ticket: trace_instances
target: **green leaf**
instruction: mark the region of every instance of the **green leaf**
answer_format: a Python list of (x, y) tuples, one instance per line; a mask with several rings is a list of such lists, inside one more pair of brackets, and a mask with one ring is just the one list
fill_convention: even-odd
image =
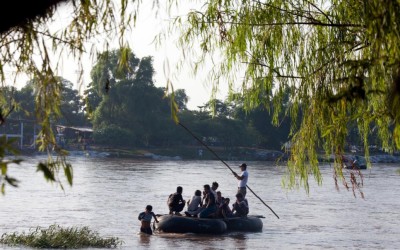
[(54, 173), (49, 169), (48, 165), (45, 164), (41, 162), (41, 163), (38, 164), (37, 168), (37, 172), (39, 171), (43, 172), (44, 176), (46, 180), (55, 181)]
[(5, 163), (0, 163), (1, 167), (1, 173), (4, 177), (6, 175), (7, 171), (7, 164)]
[(18, 185), (19, 181), (16, 179), (11, 177), (5, 176), (5, 179), (7, 183), (14, 187), (18, 187)]
[(73, 181), (73, 172), (72, 165), (70, 164), (66, 164), (65, 168), (64, 166), (64, 172), (66, 177), (67, 177), (68, 182), (72, 187)]

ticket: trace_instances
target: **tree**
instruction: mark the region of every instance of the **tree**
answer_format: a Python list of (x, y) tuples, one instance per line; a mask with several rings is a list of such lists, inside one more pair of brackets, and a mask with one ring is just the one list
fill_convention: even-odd
[[(236, 119), (242, 120), (249, 126), (253, 127), (259, 134), (259, 139), (258, 146), (277, 150), (281, 150), (284, 144), (289, 140), (291, 132), (290, 131), (290, 120), (288, 116), (284, 114), (278, 114), (274, 112), (272, 102), (262, 104), (262, 103), (250, 110), (246, 109), (244, 102), (245, 100), (239, 95), (232, 95), (231, 99), (234, 100), (231, 102), (232, 110), (232, 116)], [(288, 91), (283, 95), (281, 106), (286, 107), (291, 105), (289, 98), (289, 93)]]
[[(400, 4), (396, 1), (295, 1), (284, 1), (278, 0), (266, 1), (250, 0), (246, 1), (218, 0), (208, 0), (201, 10), (192, 11), (186, 18), (177, 17), (174, 23), (182, 32), (180, 43), (183, 49), (193, 49), (193, 44), (198, 44), (202, 53), (192, 61), (202, 61), (215, 50), (221, 51), (224, 60), (212, 73), (216, 80), (227, 79), (234, 85), (236, 78), (231, 75), (244, 69), (241, 93), (247, 109), (272, 102), (275, 117), (281, 113), (290, 114), (293, 120), (292, 127), (293, 135), (291, 139), (293, 146), (288, 167), (288, 177), (285, 182), (289, 187), (304, 186), (308, 191), (308, 178), (311, 173), (320, 184), (322, 179), (319, 169), (317, 151), (322, 147), (327, 155), (334, 154), (338, 156), (343, 155), (348, 133), (347, 125), (352, 122), (356, 123), (363, 142), (365, 151), (368, 157), (368, 139), (371, 123), (376, 125), (382, 147), (389, 152), (400, 148), (400, 47), (399, 26)], [(335, 173), (346, 182), (341, 165), (341, 157), (336, 157)], [(290, 105), (285, 107), (281, 104), (285, 93), (289, 93)], [(297, 118), (300, 111), (304, 112), (297, 129)]]
[(19, 91), (15, 89), (14, 93), (12, 97), (15, 101), (16, 105), (16, 108), (14, 112), (10, 113), (10, 118), (19, 119), (25, 119), (32, 120), (34, 119), (35, 109), (35, 102), (34, 97), (35, 93), (33, 87), (34, 87), (31, 81), (30, 81)]
[[(54, 119), (54, 122), (58, 122), (70, 126), (84, 126), (87, 122), (83, 110), (83, 102), (77, 90), (73, 88), (73, 84), (69, 81), (61, 77), (57, 77), (61, 83), (60, 113), (59, 117)], [(34, 120), (35, 110), (36, 109), (34, 100), (35, 92), (35, 80), (28, 82), (20, 91), (13, 87), (6, 87), (2, 88), (2, 91), (7, 91), (8, 93), (3, 92), (9, 101), (9, 105), (14, 110), (9, 114), (9, 118), (18, 119)]]
[[(139, 60), (131, 51), (126, 57), (135, 59), (135, 63), (119, 70), (130, 73), (123, 74), (115, 80), (107, 93), (102, 95), (102, 98), (94, 113), (93, 119), (93, 123), (95, 131), (94, 136), (97, 142), (112, 145), (137, 146), (163, 145), (166, 128), (173, 122), (170, 119), (168, 102), (164, 97), (164, 90), (154, 86), (153, 81), (154, 70), (151, 57), (145, 57)], [(104, 68), (117, 68), (120, 60), (120, 55), (118, 50), (104, 53), (113, 55), (112, 60), (105, 61), (101, 59), (97, 62), (92, 71), (92, 76), (96, 76), (93, 72), (104, 72)], [(101, 78), (93, 77), (93, 84)], [(181, 97), (184, 94), (179, 91)]]
[(277, 150), (281, 150), (284, 144), (288, 141), (290, 133), (290, 122), (287, 117), (283, 117), (280, 121), (279, 125), (273, 126), (273, 118), (270, 112), (262, 106), (260, 106), (249, 111), (245, 111), (243, 107), (240, 106), (235, 109), (235, 118), (243, 121), (249, 126), (253, 127), (259, 134), (258, 142), (258, 146), (271, 149)]
[(207, 102), (204, 106), (204, 111), (206, 111), (210, 113), (210, 115), (219, 117), (223, 117), (227, 118), (231, 116), (231, 113), (232, 111), (228, 105), (222, 101), (217, 99)]
[(174, 94), (174, 100), (178, 107), (178, 110), (181, 111), (187, 110), (187, 104), (189, 100), (189, 97), (187, 95), (185, 90), (183, 89), (177, 89)]
[[(131, 52), (129, 48), (125, 48), (120, 50), (106, 51), (101, 53), (98, 57), (97, 62), (91, 71), (91, 76), (94, 85), (93, 88), (97, 93), (97, 95), (102, 96), (107, 93), (114, 83), (120, 80), (127, 79), (132, 79), (137, 74), (143, 74), (139, 71), (145, 70), (143, 66), (138, 64), (145, 64), (147, 63), (140, 60)], [(125, 60), (124, 64), (120, 63)]]
[[(53, 145), (60, 157), (54, 158), (49, 154), (49, 159), (38, 164), (38, 170), (43, 172), (48, 180), (62, 184), (57, 177), (59, 170), (63, 169), (67, 176), (68, 182), (72, 185), (72, 178), (71, 165), (65, 160), (66, 152), (57, 147), (54, 133), (50, 124), (50, 117), (60, 116), (60, 94), (62, 89), (56, 75), (56, 70), (59, 64), (62, 53), (66, 52), (79, 60), (86, 49), (85, 44), (97, 35), (103, 37), (106, 46), (113, 38), (120, 38), (120, 46), (124, 45), (125, 30), (136, 21), (136, 3), (126, 0), (120, 1), (115, 6), (113, 1), (48, 0), (30, 1), (23, 0), (10, 3), (7, 7), (12, 11), (13, 15), (3, 15), (0, 20), (0, 46), (1, 52), (0, 59), (0, 79), (3, 85), (15, 76), (25, 74), (31, 79), (35, 79), (35, 93), (34, 97), (36, 110), (34, 117), (41, 126), (38, 143), (40, 150), (46, 150)], [(0, 155), (0, 160), (3, 166), (0, 177), (1, 190), (4, 194), (6, 184), (16, 185), (14, 179), (8, 176), (7, 166), (13, 163), (4, 160), (3, 155)], [(60, 28), (52, 24), (57, 8), (62, 5), (65, 13), (69, 12), (64, 22), (64, 26)], [(119, 62), (120, 66), (132, 63), (123, 56), (129, 52), (121, 50), (122, 58)], [(1, 141), (0, 148), (16, 153), (17, 151), (9, 149), (10, 145), (5, 141)], [(121, 74), (128, 73), (110, 68), (113, 77), (117, 77)], [(0, 103), (7, 103), (6, 97), (2, 94)], [(96, 48), (91, 48), (93, 56), (96, 52)], [(2, 106), (0, 110), (5, 111), (6, 107)], [(8, 113), (1, 112), (0, 117)], [(105, 87), (109, 86), (107, 81)]]

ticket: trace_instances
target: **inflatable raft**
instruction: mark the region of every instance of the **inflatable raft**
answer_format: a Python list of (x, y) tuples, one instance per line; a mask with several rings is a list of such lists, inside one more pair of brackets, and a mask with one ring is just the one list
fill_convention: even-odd
[(365, 158), (361, 156), (355, 155), (356, 156), (346, 155), (344, 156), (342, 156), (342, 158), (345, 170), (346, 169), (358, 170), (361, 169), (367, 169), (367, 164)]
[(163, 215), (158, 217), (159, 223), (155, 223), (157, 230), (162, 232), (173, 233), (187, 233), (210, 234), (220, 234), (231, 231), (252, 232), (257, 232), (262, 231), (263, 224), (261, 219), (254, 216), (229, 218), (223, 219), (203, 219), (191, 217), (172, 215)]
[(227, 226), (227, 230), (230, 231), (254, 232), (258, 232), (262, 231), (263, 225), (262, 220), (258, 217), (253, 216), (249, 216), (247, 217), (233, 218), (229, 218), (223, 219)]

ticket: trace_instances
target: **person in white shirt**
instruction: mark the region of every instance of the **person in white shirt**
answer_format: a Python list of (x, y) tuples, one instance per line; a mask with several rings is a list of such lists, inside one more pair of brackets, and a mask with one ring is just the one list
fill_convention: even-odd
[(238, 192), (236, 193), (241, 193), (243, 194), (243, 198), (245, 198), (247, 190), (246, 185), (247, 187), (248, 177), (249, 175), (247, 171), (247, 167), (246, 163), (244, 163), (239, 166), (241, 170), (241, 174), (239, 175), (235, 172), (233, 172), (234, 176), (239, 180), (238, 183)]
[(194, 195), (188, 202), (188, 208), (186, 212), (185, 210), (185, 215), (189, 217), (195, 216), (196, 217), (198, 213), (200, 213), (202, 209), (202, 203), (201, 192), (200, 190), (196, 190)]
[(213, 182), (211, 187), (210, 192), (213, 193), (214, 196), (217, 201), (217, 192), (216, 190), (218, 189), (219, 185), (217, 182)]

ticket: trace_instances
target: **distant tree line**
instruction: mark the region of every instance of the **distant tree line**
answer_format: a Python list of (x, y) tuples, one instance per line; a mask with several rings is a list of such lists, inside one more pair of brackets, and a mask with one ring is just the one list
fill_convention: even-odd
[[(102, 53), (91, 71), (91, 81), (81, 97), (71, 82), (61, 77), (57, 78), (57, 85), (61, 91), (61, 96), (59, 106), (59, 116), (50, 118), (52, 124), (59, 124), (67, 126), (93, 126), (94, 132), (93, 136), (95, 144), (126, 147), (159, 147), (195, 145), (196, 141), (171, 119), (170, 96), (166, 96), (164, 88), (156, 87), (153, 80), (154, 72), (152, 57), (137, 58), (132, 51), (117, 50)], [(187, 105), (189, 98), (183, 89), (177, 89), (173, 96), (178, 108), (178, 115), (181, 121), (208, 144), (228, 148), (244, 146), (260, 147), (277, 150), (281, 149), (283, 144), (289, 140), (290, 128), (290, 121), (284, 117), (272, 118), (273, 112), (262, 105), (250, 111), (245, 111), (242, 100), (235, 98), (226, 101), (216, 100), (206, 103), (198, 110), (188, 110)], [(34, 119), (35, 108), (38, 104), (33, 98), (37, 89), (37, 79), (32, 79), (20, 90), (13, 87), (5, 87), (1, 90), (9, 96), (10, 118), (19, 119)], [(122, 55), (127, 58), (127, 64), (122, 66), (119, 62)], [(273, 119), (280, 119), (280, 126), (277, 127), (271, 124)]]
[[(67, 126), (92, 126), (94, 130), (93, 138), (95, 143), (101, 145), (128, 147), (159, 147), (195, 145), (196, 141), (171, 119), (170, 96), (166, 96), (165, 88), (155, 86), (153, 80), (154, 72), (152, 57), (137, 58), (133, 51), (116, 50), (102, 53), (91, 71), (91, 80), (82, 97), (73, 87), (73, 83), (59, 76), (55, 85), (60, 89), (61, 96), (58, 111), (59, 115), (50, 117), (52, 125), (59, 124)], [(234, 96), (225, 101), (213, 100), (206, 103), (197, 110), (188, 110), (187, 103), (189, 99), (184, 89), (177, 89), (174, 94), (174, 100), (177, 105), (179, 119), (206, 143), (210, 145), (224, 147), (228, 149), (236, 147), (258, 147), (276, 150), (281, 150), (285, 142), (290, 141), (291, 131), (290, 119), (285, 116), (275, 118), (273, 110), (266, 108), (273, 105), (260, 104), (250, 111), (245, 109), (243, 100), (238, 96)], [(14, 87), (3, 87), (1, 90), (7, 97), (2, 105), (9, 114), (8, 118), (34, 120), (36, 114), (35, 110), (38, 102), (33, 98), (39, 85), (37, 79), (32, 79), (20, 91)], [(348, 139), (349, 145), (358, 145), (362, 143), (355, 124), (349, 126), (349, 134)], [(120, 59), (123, 55), (128, 59), (126, 65), (120, 65)], [(283, 105), (291, 105), (288, 95), (283, 100)], [(369, 140), (374, 141), (373, 134)]]

